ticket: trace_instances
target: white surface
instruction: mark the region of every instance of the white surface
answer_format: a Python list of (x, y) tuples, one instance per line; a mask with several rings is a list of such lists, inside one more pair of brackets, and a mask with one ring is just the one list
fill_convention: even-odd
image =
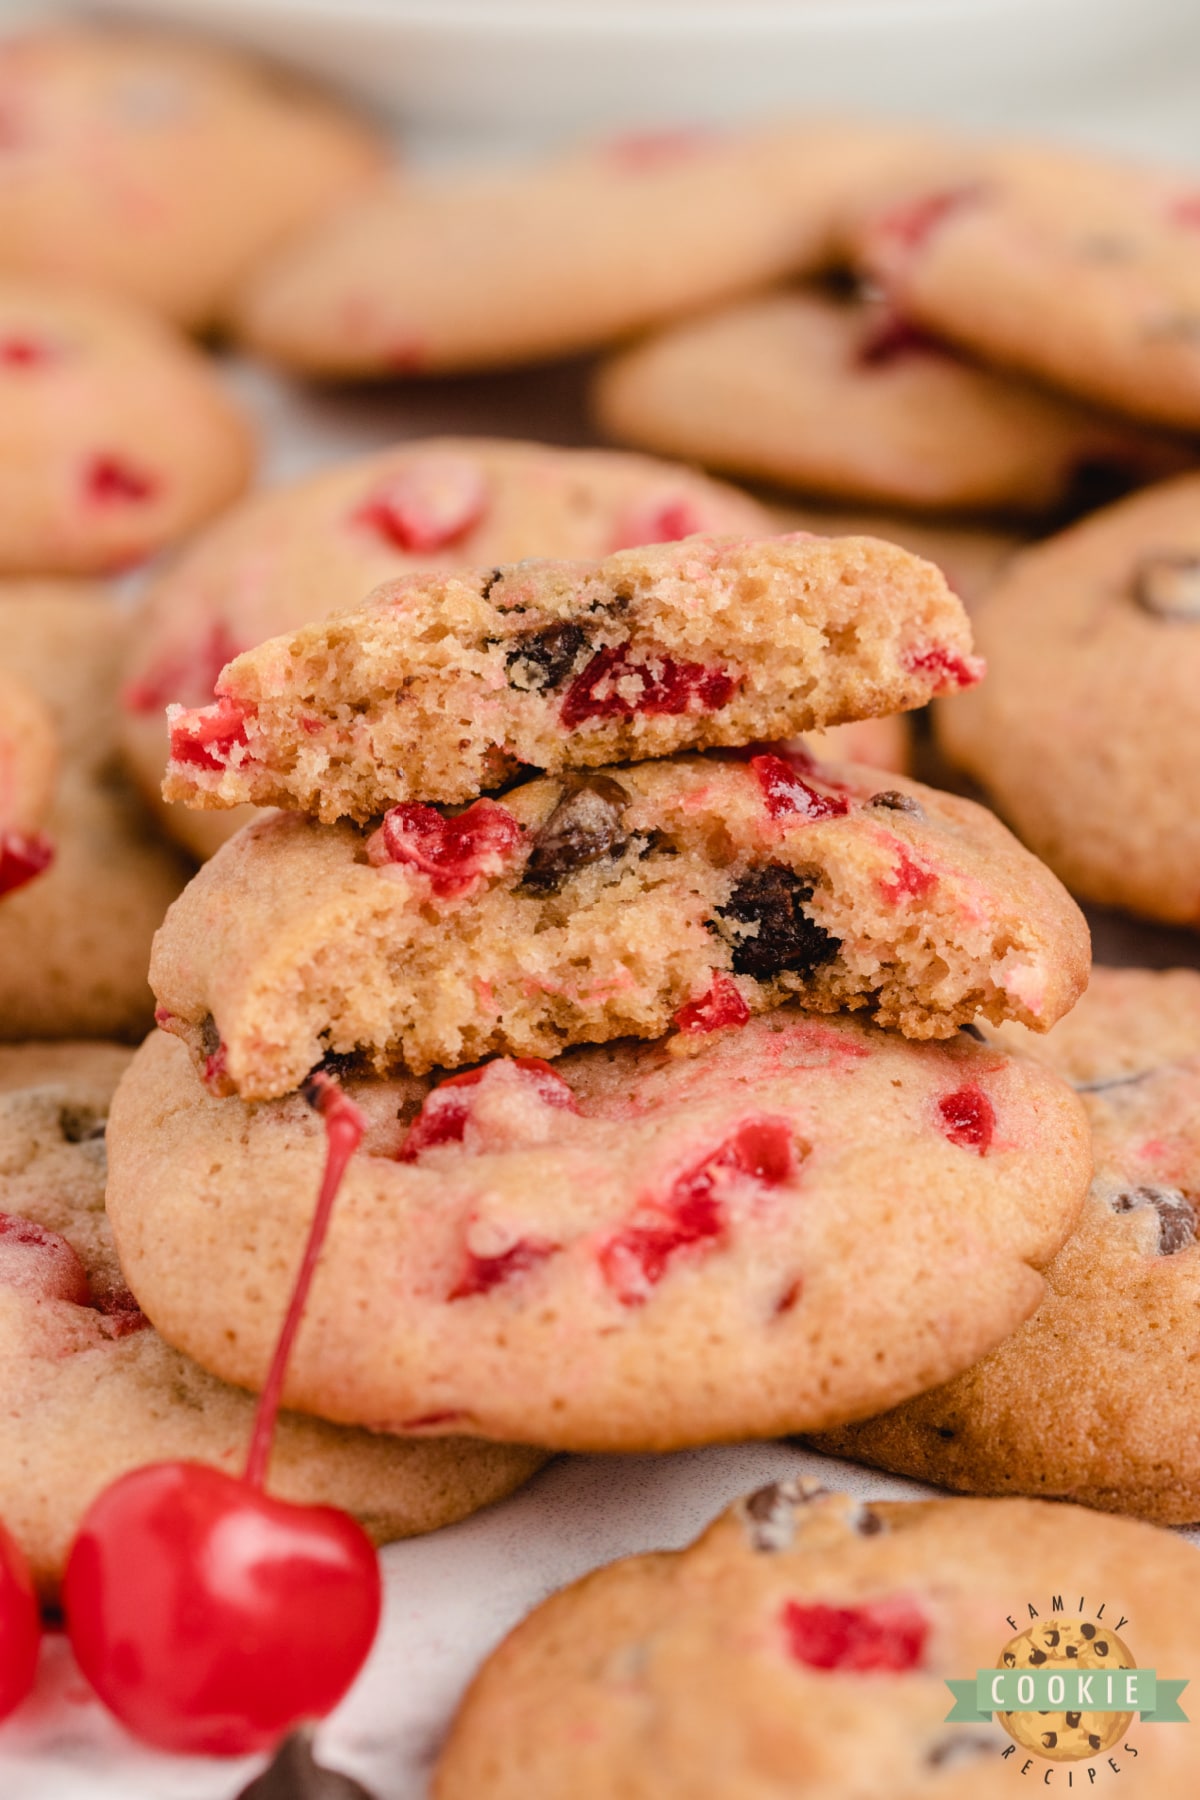
[(1196, 142), (1200, 9), (1195, 0), (92, 0), (92, 8), (217, 30), (306, 66), (382, 106), (413, 127), (422, 145), (472, 137), (531, 142), (550, 136), (677, 121), (730, 121), (793, 108), (884, 112), (971, 125), (1036, 127), (1184, 157)]
[[(779, 1442), (657, 1457), (560, 1459), (510, 1500), (447, 1531), (387, 1548), (383, 1556), (388, 1591), (384, 1623), (373, 1657), (354, 1691), (318, 1736), (318, 1758), (364, 1780), (381, 1800), (419, 1800), (449, 1716), (473, 1669), (510, 1627), (544, 1597), (590, 1569), (633, 1551), (677, 1547), (689, 1541), (731, 1499), (779, 1476), (804, 1470), (868, 1498), (928, 1492), (913, 1483), (887, 1480)], [(38, 1696), (0, 1735), (0, 1792), (6, 1800), (231, 1800), (261, 1764), (165, 1758), (132, 1745), (88, 1695), (61, 1639), (55, 1642)]]

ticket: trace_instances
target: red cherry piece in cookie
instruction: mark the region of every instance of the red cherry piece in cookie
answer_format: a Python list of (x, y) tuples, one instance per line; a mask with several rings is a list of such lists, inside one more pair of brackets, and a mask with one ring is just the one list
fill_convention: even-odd
[(727, 1227), (725, 1199), (730, 1189), (748, 1180), (764, 1187), (776, 1186), (788, 1178), (795, 1164), (795, 1153), (790, 1129), (784, 1121), (769, 1119), (744, 1120), (720, 1145), (693, 1168), (678, 1177), (667, 1194), (603, 1246), (598, 1256), (603, 1276), (624, 1306), (642, 1304), (665, 1276), (674, 1257), (683, 1250), (717, 1244), (725, 1238)]
[(800, 776), (792, 765), (776, 754), (759, 754), (751, 758), (750, 766), (759, 784), (767, 811), (775, 819), (791, 816), (814, 820), (845, 816), (849, 810), (849, 802), (841, 796), (821, 794)]
[(715, 711), (728, 703), (737, 684), (724, 670), (645, 651), (632, 657), (629, 642), (597, 651), (570, 686), (561, 706), (561, 721), (570, 730), (591, 719), (632, 719), (636, 714), (676, 715), (691, 711)]
[(98, 454), (86, 465), (83, 478), (85, 495), (99, 506), (137, 504), (153, 499), (159, 485), (154, 478), (113, 454)]
[(149, 1328), (149, 1321), (141, 1310), (133, 1294), (126, 1287), (119, 1287), (101, 1296), (93, 1297), (92, 1305), (107, 1320), (108, 1334), (112, 1339), (120, 1339)]
[(460, 542), (483, 517), (490, 499), (484, 475), (476, 464), (461, 458), (431, 457), (400, 471), (365, 501), (354, 518), (374, 530), (396, 548), (407, 552), (430, 553)]
[(920, 864), (911, 857), (905, 848), (897, 843), (895, 847), (896, 863), (891, 877), (881, 881), (880, 886), (885, 898), (894, 906), (908, 899), (918, 899), (926, 897), (938, 885), (938, 878), (935, 872)]
[(408, 1163), (416, 1161), (425, 1151), (452, 1143), (463, 1143), (475, 1096), (472, 1090), (515, 1075), (526, 1098), (532, 1098), (548, 1107), (578, 1113), (578, 1106), (573, 1090), (542, 1058), (498, 1058), (482, 1066), (445, 1079), (426, 1096), (399, 1152), (397, 1160)]
[(676, 541), (713, 529), (712, 521), (689, 495), (658, 495), (639, 501), (625, 512), (617, 523), (611, 546), (613, 551), (659, 543)]
[(224, 697), (209, 707), (178, 711), (169, 719), (170, 758), (182, 764), (218, 771), (225, 767), (233, 748), (246, 745), (245, 711), (237, 702)]
[(109, 1709), (136, 1736), (167, 1751), (234, 1756), (267, 1749), (294, 1723), (326, 1714), (345, 1694), (371, 1648), (381, 1610), (376, 1552), (356, 1522), (332, 1507), (299, 1507), (271, 1498), (240, 1480), (206, 1465), (176, 1461), (137, 1469), (111, 1485), (87, 1511), (71, 1551), (62, 1591), (68, 1631), (81, 1670)]
[(858, 343), (854, 359), (861, 368), (877, 368), (919, 355), (950, 355), (947, 347), (900, 313), (890, 308), (873, 321)]
[(41, 1640), (41, 1618), (35, 1589), (24, 1554), (6, 1529), (0, 1524), (0, 1720), (7, 1718), (32, 1690), (35, 1680)]
[(402, 803), (390, 809), (367, 843), (367, 855), (372, 865), (403, 864), (412, 866), (428, 878), (434, 894), (442, 898), (463, 895), (480, 877), (497, 872), (518, 847), (523, 829), (515, 816), (500, 804), (481, 798), (461, 813), (448, 817), (433, 807), (422, 803)]
[(940, 645), (931, 645), (924, 648), (911, 650), (905, 658), (905, 665), (911, 673), (936, 677), (938, 685), (935, 691), (941, 693), (969, 688), (981, 680), (985, 672), (984, 659), (974, 656), (965, 657)]
[(487, 1293), (540, 1263), (556, 1252), (559, 1246), (544, 1240), (531, 1238), (518, 1240), (503, 1252), (487, 1257), (468, 1252), (464, 1269), (456, 1284), (447, 1297), (451, 1302)]
[(1173, 201), (1169, 215), (1172, 222), (1190, 229), (1200, 229), (1200, 193), (1188, 193)]
[(904, 1673), (920, 1668), (929, 1629), (928, 1621), (914, 1601), (896, 1596), (845, 1607), (821, 1603), (785, 1602), (781, 1619), (789, 1654), (798, 1662), (815, 1669), (859, 1674)]
[(910, 254), (922, 248), (939, 228), (956, 212), (980, 199), (983, 191), (977, 184), (954, 187), (927, 194), (898, 206), (882, 214), (875, 222), (874, 235), (891, 250)]
[(0, 340), (0, 367), (19, 371), (35, 368), (53, 360), (53, 354), (47, 345), (31, 337), (13, 337)]
[(745, 1026), (750, 1017), (749, 1007), (734, 982), (720, 971), (714, 971), (708, 991), (698, 999), (687, 1002), (677, 1012), (674, 1019), (675, 1029), (684, 1034), (703, 1034), (729, 1027)]
[(50, 840), (41, 834), (12, 831), (0, 831), (0, 896), (20, 889), (50, 867), (54, 860), (55, 850)]
[(122, 703), (126, 710), (137, 713), (157, 712), (173, 702), (201, 705), (213, 698), (217, 681), (224, 667), (241, 652), (225, 621), (215, 621), (202, 641), (191, 649), (173, 653), (159, 662), (140, 679), (127, 685), (122, 695)]
[(87, 1307), (92, 1304), (89, 1282), (81, 1260), (66, 1239), (21, 1215), (0, 1212), (0, 1286), (13, 1288), (38, 1300), (56, 1300)]
[(995, 1126), (995, 1112), (990, 1098), (976, 1085), (970, 1083), (942, 1097), (938, 1104), (942, 1130), (949, 1140), (960, 1147), (985, 1155), (992, 1142)]

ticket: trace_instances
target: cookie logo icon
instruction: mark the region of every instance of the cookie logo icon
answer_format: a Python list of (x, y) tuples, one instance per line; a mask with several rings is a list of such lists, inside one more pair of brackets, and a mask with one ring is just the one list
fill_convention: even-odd
[[(1061, 1689), (1051, 1679), (1037, 1684), (1047, 1690), (1047, 1698), (1060, 1690), (1066, 1699), (1068, 1674), (1076, 1670), (1120, 1671), (1137, 1669), (1137, 1662), (1129, 1648), (1115, 1633), (1088, 1619), (1055, 1619), (1037, 1624), (1009, 1640), (995, 1665), (1000, 1669), (1041, 1671), (1052, 1677), (1056, 1670), (1063, 1674)], [(1076, 1761), (1103, 1754), (1122, 1739), (1134, 1717), (1133, 1711), (1065, 1709), (1058, 1711), (997, 1711), (996, 1719), (1017, 1744), (1050, 1761)], [(1108, 1683), (1098, 1684), (1097, 1693), (1106, 1691)]]

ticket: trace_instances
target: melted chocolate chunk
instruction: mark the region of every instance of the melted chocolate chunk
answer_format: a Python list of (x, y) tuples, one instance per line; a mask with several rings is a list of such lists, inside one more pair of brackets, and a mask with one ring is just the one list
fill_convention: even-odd
[(1144, 611), (1167, 621), (1184, 623), (1200, 621), (1200, 555), (1185, 551), (1150, 554), (1142, 558), (1134, 570), (1132, 595)]
[(1157, 1253), (1165, 1257), (1194, 1246), (1197, 1236), (1197, 1214), (1194, 1202), (1178, 1189), (1152, 1186), (1140, 1186), (1120, 1193), (1109, 1203), (1116, 1213), (1127, 1213), (1152, 1208), (1158, 1214), (1158, 1234)]
[(213, 1015), (210, 1013), (205, 1016), (200, 1025), (201, 1052), (206, 1058), (215, 1056), (221, 1050), (221, 1037)]
[(499, 566), (492, 569), (486, 577), (481, 589), (481, 596), (485, 601), (490, 599), (497, 582), (503, 578), (505, 570)]
[(556, 893), (567, 878), (582, 867), (622, 853), (629, 840), (623, 828), (624, 810), (631, 796), (617, 780), (604, 775), (582, 775), (569, 779), (556, 806), (536, 835), (523, 875), (523, 885), (540, 893)]
[(235, 1800), (376, 1800), (371, 1791), (350, 1776), (320, 1766), (313, 1757), (311, 1731), (299, 1729), (282, 1739), (269, 1766), (239, 1793)]
[(311, 1081), (312, 1076), (318, 1073), (324, 1073), (339, 1082), (344, 1080), (361, 1079), (368, 1071), (365, 1060), (361, 1052), (355, 1051), (341, 1053), (329, 1050), (309, 1072), (305, 1078), (306, 1082)]
[(510, 687), (526, 691), (541, 691), (558, 687), (571, 672), (585, 644), (584, 632), (578, 624), (563, 622), (522, 637), (506, 656), (507, 679)]
[(1066, 1724), (1069, 1729), (1077, 1729), (1079, 1725), (1082, 1716), (1080, 1712), (1066, 1712), (1064, 1716)]
[(872, 796), (867, 803), (870, 807), (897, 811), (921, 818), (925, 818), (925, 810), (917, 799), (898, 790), (884, 790)]
[(802, 911), (803, 903), (813, 899), (814, 888), (791, 870), (776, 864), (749, 870), (735, 888), (726, 906), (718, 909), (719, 917), (728, 922), (723, 934), (733, 942), (732, 966), (735, 973), (766, 979), (786, 971), (807, 974), (836, 958), (841, 942)]
[(959, 1025), (959, 1032), (966, 1035), (976, 1041), (982, 1043), (986, 1043), (985, 1035), (979, 1027), (970, 1021)]
[(103, 1139), (106, 1132), (106, 1118), (100, 1111), (85, 1104), (73, 1105), (64, 1105), (59, 1109), (58, 1126), (61, 1135), (66, 1143), (77, 1144)]
[(1053, 1731), (1048, 1731), (1041, 1734), (1041, 1744), (1048, 1750), (1056, 1747), (1058, 1740), (1057, 1733)]
[(1093, 1624), (1086, 1622), (1080, 1626), (1081, 1635), (1086, 1639), (1091, 1639), (1095, 1637), (1096, 1629)]

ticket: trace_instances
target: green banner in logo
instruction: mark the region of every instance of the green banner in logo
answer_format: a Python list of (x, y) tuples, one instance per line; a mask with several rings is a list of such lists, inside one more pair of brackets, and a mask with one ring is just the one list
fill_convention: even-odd
[(1050, 1668), (1007, 1668), (978, 1670), (976, 1678), (946, 1681), (955, 1701), (946, 1722), (987, 1721), (994, 1712), (1019, 1713), (1061, 1711), (1107, 1713), (1137, 1712), (1144, 1723), (1189, 1722), (1178, 1701), (1188, 1680), (1159, 1678), (1153, 1669), (1091, 1669), (1062, 1666)]

